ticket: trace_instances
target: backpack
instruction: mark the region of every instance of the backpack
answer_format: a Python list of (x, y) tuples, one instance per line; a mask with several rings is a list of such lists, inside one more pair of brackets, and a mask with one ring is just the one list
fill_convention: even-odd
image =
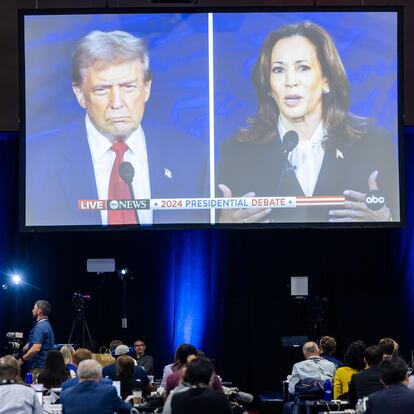
[(324, 386), (324, 381), (320, 380), (316, 378), (306, 378), (304, 379), (299, 381), (295, 386), (295, 394), (296, 396), (319, 395), (323, 396)]

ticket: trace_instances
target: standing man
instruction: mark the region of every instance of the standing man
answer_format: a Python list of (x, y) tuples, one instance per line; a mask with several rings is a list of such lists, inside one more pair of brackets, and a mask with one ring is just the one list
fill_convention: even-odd
[(146, 349), (146, 345), (144, 341), (140, 339), (136, 339), (134, 343), (134, 349), (135, 353), (134, 357), (137, 361), (137, 365), (142, 367), (148, 375), (152, 375), (154, 371), (154, 360), (152, 356), (145, 354)]
[(19, 361), (22, 364), (28, 361), (28, 365), (33, 375), (34, 382), (37, 382), (37, 376), (45, 361), (47, 353), (49, 350), (54, 348), (54, 334), (49, 320), (49, 316), (51, 311), (51, 307), (50, 303), (44, 300), (37, 300), (34, 305), (32, 312), (33, 317), (36, 321), (29, 335), (29, 340), (23, 349), (23, 353)]
[[(26, 221), (28, 225), (58, 225), (95, 224), (112, 225), (135, 224), (146, 225), (154, 223), (191, 222), (194, 213), (190, 210), (154, 211), (149, 209), (123, 210), (82, 211), (79, 206), (79, 200), (115, 200), (189, 197), (202, 196), (200, 184), (205, 154), (199, 150), (199, 143), (195, 140), (178, 139), (177, 134), (166, 130), (163, 119), (159, 119), (159, 126), (145, 132), (141, 124), (146, 104), (150, 97), (152, 82), (149, 64), (149, 53), (143, 40), (123, 31), (102, 32), (94, 30), (79, 41), (74, 51), (72, 59), (72, 89), (79, 105), (84, 111), (84, 119), (39, 138), (27, 139), (27, 192)], [(129, 162), (128, 175), (132, 181), (129, 186), (124, 180), (121, 165), (125, 166), (124, 162)], [(183, 153), (190, 155), (193, 162), (184, 161)]]

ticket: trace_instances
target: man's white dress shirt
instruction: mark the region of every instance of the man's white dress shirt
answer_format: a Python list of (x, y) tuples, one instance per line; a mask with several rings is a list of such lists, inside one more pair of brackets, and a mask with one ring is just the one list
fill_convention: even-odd
[[(108, 200), (108, 195), (109, 183), (113, 164), (116, 157), (115, 151), (111, 150), (112, 142), (97, 130), (87, 115), (85, 120), (88, 142), (91, 153), (98, 196), (99, 200)], [(145, 137), (143, 129), (140, 125), (125, 141), (129, 148), (124, 155), (124, 161), (130, 162), (134, 168), (135, 172), (132, 184), (135, 199), (151, 199), (151, 192), (148, 161)], [(140, 224), (152, 224), (152, 210), (140, 210), (138, 213)], [(108, 222), (108, 211), (104, 209), (101, 213), (102, 224), (106, 225)]]

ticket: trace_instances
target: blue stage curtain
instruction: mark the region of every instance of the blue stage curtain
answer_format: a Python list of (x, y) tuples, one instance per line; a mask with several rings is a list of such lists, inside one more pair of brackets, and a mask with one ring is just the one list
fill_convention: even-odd
[(208, 353), (217, 354), (215, 334), (218, 330), (222, 313), (226, 280), (226, 233), (214, 231), (182, 231), (173, 233), (172, 250), (169, 278), (169, 306), (165, 309), (168, 313), (170, 330), (169, 334), (171, 356), (178, 345), (184, 343), (190, 343)]

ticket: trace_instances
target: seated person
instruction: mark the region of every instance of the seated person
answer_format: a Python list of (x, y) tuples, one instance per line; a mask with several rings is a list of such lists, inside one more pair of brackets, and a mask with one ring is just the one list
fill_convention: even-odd
[(129, 414), (132, 406), (122, 401), (118, 395), (115, 387), (109, 384), (105, 384), (101, 383), (102, 375), (102, 367), (96, 360), (83, 360), (78, 367), (78, 384), (62, 391), (61, 396), (62, 409), (65, 414), (88, 414), (92, 413), (107, 414), (111, 414), (115, 412), (119, 414)]
[(9, 355), (0, 358), (0, 414), (8, 414), (12, 413), (27, 414), (42, 414), (42, 408), (37, 398), (35, 391), (30, 387), (19, 383), (19, 373), (20, 369), (17, 360), (13, 357)]
[(187, 363), (189, 358), (195, 358), (197, 355), (197, 349), (193, 346), (189, 344), (182, 344), (176, 349), (175, 358), (175, 363), (171, 366), (172, 372), (167, 378), (166, 381), (165, 392), (167, 397), (173, 389), (178, 386), (181, 381), (183, 374), (183, 370)]
[(154, 369), (154, 360), (152, 356), (146, 354), (146, 345), (144, 341), (140, 339), (138, 339), (134, 341), (134, 350), (135, 354), (133, 356), (136, 361), (138, 366), (142, 367), (148, 375), (153, 375)]
[[(165, 395), (168, 396), (171, 391), (177, 387), (180, 383), (183, 377), (187, 363), (194, 359), (198, 356), (198, 352), (196, 348), (189, 344), (182, 344), (177, 348), (176, 352), (176, 356), (177, 362), (173, 365), (174, 370), (172, 374), (169, 375), (166, 382)], [(215, 372), (213, 372), (212, 383), (212, 388), (216, 391), (223, 392), (223, 388), (219, 379)]]
[[(143, 393), (147, 392), (149, 381), (148, 377), (143, 368), (138, 366), (134, 366), (134, 375), (135, 379), (140, 380), (142, 385)], [(117, 375), (116, 370), (116, 362), (113, 364), (111, 364), (103, 368), (103, 373), (102, 371), (103, 376), (112, 380), (116, 380), (115, 379)], [(116, 360), (121, 356), (130, 354), (130, 350), (128, 346), (124, 345), (118, 345), (115, 350), (114, 354)]]
[(334, 377), (336, 369), (335, 365), (331, 362), (321, 357), (319, 348), (315, 342), (306, 342), (302, 349), (305, 360), (294, 364), (290, 378), (288, 380), (288, 388), (291, 395), (295, 394), (295, 388), (298, 383), (305, 380), (313, 380), (323, 382), (327, 379), (332, 381)]
[[(75, 352), (73, 356), (73, 363), (76, 369), (76, 370), (80, 363), (81, 362), (85, 360), (92, 359), (92, 355), (91, 351), (85, 348), (78, 348)], [(78, 384), (78, 378), (76, 377), (69, 380), (68, 380), (62, 384), (62, 390), (69, 388), (77, 384)], [(112, 380), (103, 378), (101, 382), (103, 383), (107, 383), (112, 384)]]
[(335, 400), (348, 398), (349, 384), (353, 375), (364, 369), (365, 366), (364, 357), (366, 346), (364, 342), (360, 341), (354, 341), (349, 346), (344, 356), (344, 366), (337, 369), (334, 378), (333, 397)]
[(349, 387), (348, 399), (352, 407), (355, 407), (358, 400), (367, 397), (371, 394), (384, 388), (384, 386), (380, 379), (382, 371), (379, 365), (382, 360), (382, 351), (378, 346), (372, 345), (365, 350), (364, 360), (365, 364), (365, 369), (353, 375)]
[(388, 358), (383, 361), (380, 366), (382, 370), (381, 379), (386, 387), (385, 389), (375, 392), (368, 397), (367, 406), (366, 414), (412, 414), (414, 411), (414, 391), (407, 389), (408, 379), (407, 373), (408, 367), (404, 360), (397, 356), (392, 358)]
[(4, 364), (10, 365), (14, 366), (17, 370), (17, 374), (16, 377), (11, 380), (15, 383), (26, 385), (26, 384), (22, 379), (20, 373), (20, 365), (17, 360), (16, 358), (11, 355), (5, 355), (5, 356), (1, 358)]
[(175, 355), (174, 363), (169, 364), (164, 367), (163, 371), (163, 375), (162, 380), (160, 386), (165, 390), (166, 388), (167, 378), (173, 373), (178, 362)]
[(61, 347), (60, 352), (62, 353), (66, 367), (70, 374), (71, 378), (77, 377), (76, 376), (76, 367), (73, 363), (73, 356), (75, 352), (75, 350), (71, 344), (66, 344)]
[(337, 368), (343, 366), (343, 363), (336, 358), (332, 355), (336, 350), (337, 344), (335, 338), (328, 336), (323, 336), (320, 340), (319, 346), (320, 350), (320, 356), (328, 360), (329, 361), (334, 363)]
[(120, 340), (115, 340), (117, 339), (113, 340), (112, 340), (109, 345), (109, 349), (112, 355), (113, 353), (114, 355), (115, 350), (119, 345), (123, 345), (123, 342)]
[(117, 358), (116, 367), (116, 375), (115, 380), (120, 381), (121, 391), (121, 397), (124, 399), (130, 395), (132, 395), (134, 389), (142, 389), (141, 381), (135, 378), (135, 368), (134, 359), (127, 355), (123, 355)]
[(66, 367), (63, 356), (61, 352), (57, 350), (49, 350), (46, 356), (44, 367), (40, 371), (38, 377), (38, 383), (43, 384), (45, 388), (60, 388), (64, 382), (71, 378), (70, 374)]
[(391, 338), (383, 338), (379, 341), (378, 345), (380, 348), (383, 354), (383, 359), (391, 358), (392, 357), (398, 354), (399, 348), (399, 346), (397, 342)]
[(177, 392), (172, 396), (171, 403), (171, 413), (174, 414), (231, 414), (231, 410), (227, 399), (223, 394), (210, 389), (214, 368), (210, 360), (201, 356), (188, 363), (185, 375), (186, 380), (192, 387), (184, 392)]
[(408, 379), (408, 385), (407, 385), (409, 389), (414, 390), (414, 376), (412, 372)]

